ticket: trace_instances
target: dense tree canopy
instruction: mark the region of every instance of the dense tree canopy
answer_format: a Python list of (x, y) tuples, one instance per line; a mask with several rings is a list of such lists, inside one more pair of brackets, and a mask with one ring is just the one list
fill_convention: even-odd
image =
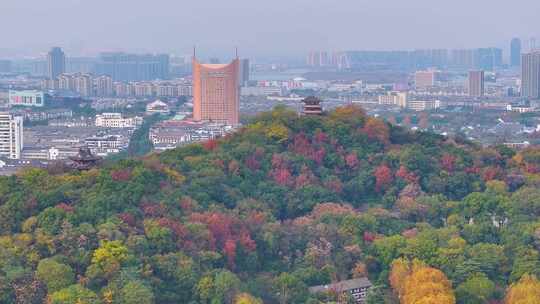
[(501, 303), (523, 303), (538, 296), (534, 292), (540, 276), (540, 148), (531, 148), (518, 152), (499, 147), (484, 148), (426, 132), (411, 132), (366, 115), (360, 108), (350, 106), (337, 109), (320, 117), (301, 116), (282, 108), (256, 116), (249, 124), (230, 136), (161, 153), (107, 163), (101, 167), (82, 172), (56, 172), (39, 169), (28, 169), (10, 177), (0, 177), (0, 303), (171, 303), (319, 303), (331, 300), (328, 295), (310, 295), (308, 287), (367, 275), (376, 286), (369, 294), (368, 303)]

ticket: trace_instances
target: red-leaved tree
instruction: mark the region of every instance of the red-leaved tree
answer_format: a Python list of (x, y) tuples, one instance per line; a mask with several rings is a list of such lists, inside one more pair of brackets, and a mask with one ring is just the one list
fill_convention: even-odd
[(376, 191), (379, 192), (383, 190), (391, 184), (393, 180), (392, 172), (390, 168), (387, 165), (383, 164), (376, 168), (374, 173), (376, 180)]

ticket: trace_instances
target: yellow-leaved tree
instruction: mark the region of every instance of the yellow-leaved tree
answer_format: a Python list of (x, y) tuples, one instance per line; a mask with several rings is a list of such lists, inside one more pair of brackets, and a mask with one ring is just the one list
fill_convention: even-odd
[(287, 140), (289, 136), (289, 129), (282, 124), (278, 123), (273, 123), (273, 124), (269, 126), (266, 130), (265, 134), (268, 139), (274, 140), (279, 143), (281, 143)]
[(540, 281), (536, 277), (531, 275), (525, 274), (521, 278), (518, 282), (510, 286), (507, 293), (505, 301), (506, 304), (540, 304)]
[(403, 289), (403, 295), (401, 299), (401, 303), (406, 304), (455, 304), (456, 300), (452, 289), (452, 285), (442, 271), (434, 268), (419, 265), (418, 267), (413, 266), (412, 273), (406, 279)]
[(389, 276), (389, 281), (392, 288), (395, 294), (400, 298), (402, 297), (404, 290), (404, 283), (406, 278), (410, 275), (411, 271), (410, 262), (404, 258), (400, 258), (393, 261), (391, 266), (391, 270)]
[(259, 299), (254, 297), (249, 294), (245, 293), (239, 293), (235, 298), (234, 304), (262, 304), (263, 302)]
[(423, 262), (419, 260), (410, 261), (404, 258), (393, 260), (389, 277), (390, 284), (402, 304), (455, 304), (456, 300), (452, 288), (452, 284), (446, 277), (442, 271), (428, 266)]

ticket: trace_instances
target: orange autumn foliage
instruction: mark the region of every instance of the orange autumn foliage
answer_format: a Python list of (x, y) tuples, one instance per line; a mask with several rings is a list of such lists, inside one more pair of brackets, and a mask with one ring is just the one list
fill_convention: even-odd
[(408, 259), (401, 258), (395, 260), (392, 264), (389, 276), (389, 281), (392, 288), (402, 304), (417, 304), (421, 303), (428, 304), (455, 304), (456, 300), (452, 288), (452, 284), (440, 270), (430, 267), (418, 260), (415, 260), (411, 263)]
[(385, 144), (389, 143), (389, 137), (390, 131), (388, 125), (382, 120), (374, 118), (368, 118), (362, 130), (368, 137), (369, 139), (373, 140), (377, 140)]
[(410, 274), (411, 270), (409, 261), (405, 259), (401, 258), (393, 261), (390, 272), (389, 277), (390, 286), (391, 286), (395, 294), (400, 298), (403, 294), (404, 290), (404, 284), (405, 280)]
[(517, 283), (511, 285), (506, 296), (505, 300), (505, 304), (540, 304), (540, 281), (534, 276), (529, 275), (525, 274)]
[(452, 289), (452, 285), (443, 272), (437, 269), (429, 267), (419, 267), (419, 269), (413, 271), (410, 276), (407, 277), (403, 288), (403, 296), (401, 299), (401, 304), (455, 304), (456, 300)]
[(365, 119), (367, 115), (363, 109), (359, 107), (352, 105), (341, 107), (336, 108), (333, 112), (330, 113), (330, 119), (340, 121), (352, 123)]

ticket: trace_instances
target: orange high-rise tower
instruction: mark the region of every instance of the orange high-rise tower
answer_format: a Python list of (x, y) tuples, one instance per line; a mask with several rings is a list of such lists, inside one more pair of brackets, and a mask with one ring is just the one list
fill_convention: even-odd
[(227, 124), (228, 125), (239, 125), (239, 100), (240, 96), (239, 75), (240, 62), (238, 58), (234, 59), (230, 64), (203, 64), (198, 61), (194, 53), (193, 60), (193, 112), (194, 120), (201, 121), (209, 121)]

